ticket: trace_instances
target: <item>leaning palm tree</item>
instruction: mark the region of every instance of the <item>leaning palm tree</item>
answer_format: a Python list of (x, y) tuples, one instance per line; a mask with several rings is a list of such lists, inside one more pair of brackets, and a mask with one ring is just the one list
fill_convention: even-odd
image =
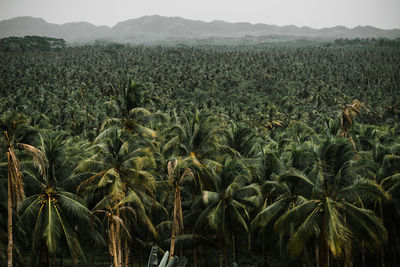
[(7, 199), (8, 221), (7, 223), (8, 227), (8, 243), (7, 250), (8, 266), (13, 266), (13, 223), (12, 218), (13, 210), (13, 206), (17, 206), (25, 198), (20, 165), (15, 149), (19, 149), (26, 150), (34, 156), (34, 163), (38, 166), (41, 173), (45, 174), (46, 163), (42, 153), (37, 149), (31, 145), (20, 142), (22, 132), (25, 130), (23, 126), (27, 124), (28, 120), (24, 115), (13, 112), (6, 112), (0, 118), (0, 127), (2, 131), (4, 139), (3, 139), (8, 165)]

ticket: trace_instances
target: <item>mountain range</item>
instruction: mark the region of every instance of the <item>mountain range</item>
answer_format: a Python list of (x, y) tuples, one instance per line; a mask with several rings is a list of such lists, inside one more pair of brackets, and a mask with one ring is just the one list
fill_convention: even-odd
[(244, 22), (232, 23), (217, 20), (210, 22), (186, 19), (179, 17), (168, 17), (156, 15), (152, 15), (124, 21), (119, 23), (112, 27), (104, 26), (96, 26), (87, 22), (76, 22), (61, 24), (48, 23), (43, 18), (23, 17), (18, 17), (0, 21), (0, 38), (12, 36), (16, 36), (37, 35), (64, 39), (68, 42), (88, 42), (96, 40), (105, 40), (117, 42), (129, 42), (133, 43), (171, 39), (175, 40), (182, 39), (202, 39), (214, 37), (229, 38), (236, 38), (252, 36), (289, 36), (301, 38), (315, 38), (326, 39), (349, 38), (387, 38), (391, 39), (400, 38), (400, 29), (384, 30), (369, 26), (359, 26), (352, 28), (340, 26), (328, 28), (316, 29), (308, 27), (298, 27), (293, 25), (285, 26), (280, 26), (264, 24), (252, 24)]

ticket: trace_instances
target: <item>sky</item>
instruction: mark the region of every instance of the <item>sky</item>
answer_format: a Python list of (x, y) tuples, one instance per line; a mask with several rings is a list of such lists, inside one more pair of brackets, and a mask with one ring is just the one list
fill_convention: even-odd
[(147, 15), (178, 16), (183, 18), (207, 21), (220, 20), (231, 22), (243, 22), (273, 24), (281, 26), (286, 25), (307, 26), (315, 28), (333, 27), (339, 25), (349, 27), (364, 26), (368, 25), (384, 29), (400, 28), (400, 0), (240, 0), (119, 0), (0, 0), (0, 20), (8, 19), (19, 16), (31, 16), (45, 19), (47, 22), (60, 24), (68, 22), (86, 21), (96, 25), (106, 25), (112, 27), (118, 22)]

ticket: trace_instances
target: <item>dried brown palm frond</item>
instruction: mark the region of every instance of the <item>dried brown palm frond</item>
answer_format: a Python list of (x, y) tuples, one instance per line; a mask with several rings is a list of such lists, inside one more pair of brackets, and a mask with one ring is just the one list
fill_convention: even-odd
[(23, 149), (32, 155), (33, 157), (34, 164), (38, 167), (40, 175), (46, 180), (47, 173), (46, 170), (48, 166), (48, 162), (46, 157), (44, 153), (40, 150), (33, 146), (28, 144), (18, 143), (17, 146)]
[(101, 177), (106, 174), (107, 170), (97, 173), (81, 183), (77, 188), (76, 193), (78, 195), (79, 195), (79, 191), (80, 191), (82, 187), (83, 189), (83, 190), (93, 182), (97, 177)]
[(9, 147), (7, 152), (8, 164), (8, 174), (9, 178), (10, 188), (12, 188), (11, 192), (12, 196), (12, 202), (14, 205), (18, 205), (24, 198), (24, 190), (22, 180), (22, 176), (20, 170), (19, 161), (15, 154), (14, 150), (10, 148)]
[(354, 100), (353, 103), (342, 108), (340, 115), (340, 129), (338, 134), (343, 137), (348, 138), (349, 140), (352, 144), (355, 150), (355, 144), (353, 139), (350, 135), (350, 131), (354, 124), (354, 116), (359, 115), (362, 108), (365, 107), (364, 103), (359, 101), (360, 100)]
[(167, 165), (168, 173), (168, 174), (171, 178), (174, 177), (174, 173), (176, 169), (177, 161), (177, 159), (169, 161)]

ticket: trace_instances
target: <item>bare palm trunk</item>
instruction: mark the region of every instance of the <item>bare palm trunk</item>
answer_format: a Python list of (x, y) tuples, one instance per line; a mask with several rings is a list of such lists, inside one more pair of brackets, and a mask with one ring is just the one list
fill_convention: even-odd
[(329, 267), (329, 249), (323, 233), (321, 233), (321, 235), (319, 243), (319, 267)]
[(124, 241), (124, 266), (127, 267), (128, 267), (129, 263), (129, 253), (130, 255), (129, 251), (128, 242), (126, 238)]
[(250, 255), (251, 251), (251, 236), (248, 232), (248, 252)]
[[(116, 266), (121, 267), (122, 267), (122, 255), (121, 236), (121, 224), (118, 222), (114, 221), (115, 225), (115, 237), (114, 235), (116, 242), (116, 249), (118, 265)], [(116, 216), (118, 219), (120, 215), (119, 210), (117, 207), (116, 212)]]
[(142, 267), (142, 248), (140, 248), (139, 255), (139, 267)]
[(114, 222), (111, 222), (110, 228), (110, 232), (112, 251), (113, 261), (114, 267), (119, 267), (118, 262), (117, 246), (116, 242), (115, 229)]
[(121, 240), (120, 227), (119, 222), (116, 227), (117, 229), (116, 233), (117, 243), (118, 262), (118, 267), (121, 267), (122, 265), (122, 257)]
[(227, 252), (227, 247), (225, 243), (224, 244), (224, 255), (225, 267), (229, 266), (228, 265)]
[(365, 267), (365, 246), (363, 241), (362, 244), (362, 267)]
[(380, 265), (381, 267), (385, 267), (385, 257), (384, 250), (384, 246), (382, 245), (380, 253)]
[(194, 265), (194, 267), (197, 267), (197, 250), (196, 246), (193, 250)]
[(233, 261), (236, 262), (236, 248), (235, 235), (236, 234), (232, 233), (232, 247)]
[(170, 260), (174, 257), (175, 251), (175, 238), (177, 234), (178, 236), (180, 231), (181, 225), (181, 216), (182, 212), (181, 203), (181, 199), (179, 185), (176, 184), (176, 187), (174, 201), (174, 206), (173, 221), (171, 238), (170, 251), (169, 260)]
[(7, 188), (8, 194), (8, 201), (7, 205), (8, 213), (8, 220), (7, 224), (8, 228), (8, 240), (7, 253), (8, 261), (7, 265), (8, 267), (12, 267), (13, 265), (13, 245), (12, 226), (12, 201), (11, 182), (11, 167), (9, 164), (8, 175), (8, 184)]
[(173, 230), (172, 232), (171, 240), (171, 244), (170, 251), (169, 260), (171, 260), (174, 255), (175, 245), (175, 235)]
[(61, 250), (60, 263), (60, 267), (63, 267), (63, 254), (64, 252), (62, 247)]

